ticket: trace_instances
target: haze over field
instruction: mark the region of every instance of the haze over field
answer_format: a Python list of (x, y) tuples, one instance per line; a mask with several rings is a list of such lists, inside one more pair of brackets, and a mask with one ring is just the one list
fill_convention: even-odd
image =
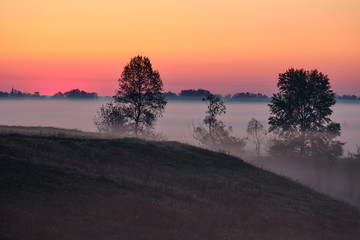
[[(3, 113), (1, 117), (0, 125), (41, 126), (49, 126), (73, 129), (77, 129), (85, 131), (96, 131), (93, 119), (100, 106), (106, 102), (105, 100), (0, 100), (0, 108)], [(192, 125), (201, 122), (204, 116), (206, 109), (206, 104), (200, 101), (196, 102), (180, 101), (170, 101), (167, 105), (163, 118), (159, 119), (155, 126), (155, 130), (172, 140), (190, 143), (197, 144), (191, 135), (192, 131)], [(228, 126), (232, 126), (234, 135), (240, 137), (247, 137), (246, 128), (251, 118), (255, 118), (268, 128), (269, 107), (267, 102), (226, 102), (227, 112), (219, 118)], [(344, 103), (337, 103), (334, 107), (333, 119), (341, 124), (342, 128), (342, 134), (339, 139), (346, 142), (345, 149), (345, 155), (349, 151), (356, 152), (356, 145), (360, 145), (360, 104)]]

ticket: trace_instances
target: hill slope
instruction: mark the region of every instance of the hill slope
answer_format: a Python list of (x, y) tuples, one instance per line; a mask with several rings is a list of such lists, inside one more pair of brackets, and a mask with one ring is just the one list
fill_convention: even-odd
[(332, 199), (287, 179), (249, 165), (237, 158), (174, 142), (149, 142), (136, 139), (100, 139), (45, 137), (18, 135), (0, 135), (0, 239), (358, 239), (360, 235), (360, 214), (358, 210), (346, 204)]

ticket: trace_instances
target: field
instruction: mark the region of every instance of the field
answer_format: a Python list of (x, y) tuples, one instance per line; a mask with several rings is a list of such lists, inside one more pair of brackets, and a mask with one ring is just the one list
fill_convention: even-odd
[(238, 158), (175, 142), (154, 142), (135, 139), (105, 139), (95, 135), (89, 136), (80, 132), (73, 133), (61, 129), (19, 128), (5, 131), (3, 127), (0, 136), (0, 239), (360, 239), (360, 211), (356, 208), (328, 197), (298, 183), (248, 164)]

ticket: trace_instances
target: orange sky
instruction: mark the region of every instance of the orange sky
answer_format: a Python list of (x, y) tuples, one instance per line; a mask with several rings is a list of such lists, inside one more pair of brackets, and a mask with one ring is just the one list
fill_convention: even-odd
[(53, 94), (57, 91), (65, 91), (75, 88), (97, 92), (101, 95), (113, 95), (117, 86), (117, 81), (125, 64), (137, 54), (148, 56), (152, 62), (154, 68), (158, 69), (164, 82), (164, 90), (177, 92), (182, 89), (195, 88), (205, 88), (217, 93), (232, 93), (246, 91), (270, 94), (275, 92), (278, 73), (283, 72), (290, 67), (311, 69), (316, 68), (329, 76), (334, 90), (340, 94), (360, 94), (360, 0), (254, 0), (250, 1), (232, 0), (184, 0), (180, 1), (158, 0), (60, 0), (12, 0), (0, 2), (0, 91), (10, 91), (12, 84), (17, 89), (28, 92), (40, 91), (40, 94)]

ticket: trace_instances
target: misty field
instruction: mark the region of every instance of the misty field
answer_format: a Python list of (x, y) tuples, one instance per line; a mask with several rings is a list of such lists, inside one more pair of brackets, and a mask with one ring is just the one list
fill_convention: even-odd
[[(30, 126), (45, 126), (74, 129), (90, 132), (97, 131), (93, 121), (96, 113), (105, 100), (0, 100), (0, 109), (2, 109), (1, 125)], [(169, 101), (163, 117), (159, 119), (155, 126), (155, 130), (172, 140), (193, 144), (196, 143), (191, 135), (192, 131), (192, 125), (202, 121), (206, 110), (206, 105), (199, 100), (198, 102), (186, 101)], [(246, 127), (251, 118), (255, 118), (261, 122), (267, 129), (267, 122), (270, 112), (266, 102), (226, 102), (227, 109), (227, 113), (218, 118), (226, 124), (224, 125), (233, 127), (233, 135), (240, 137), (246, 137)], [(360, 104), (356, 103), (337, 103), (333, 108), (334, 112), (332, 118), (341, 124), (342, 129), (342, 133), (339, 139), (345, 142), (345, 155), (349, 151), (354, 152), (356, 149), (356, 145), (360, 145)]]

